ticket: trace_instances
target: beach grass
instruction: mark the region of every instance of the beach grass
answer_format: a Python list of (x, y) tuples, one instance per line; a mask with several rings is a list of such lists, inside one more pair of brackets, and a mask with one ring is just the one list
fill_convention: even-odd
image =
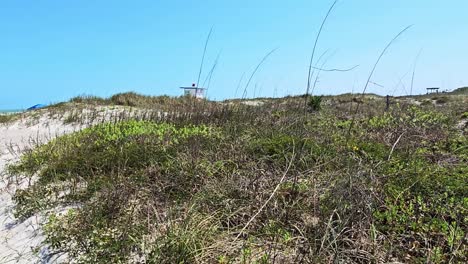
[[(244, 104), (244, 100), (217, 102), (189, 98), (149, 97), (132, 93), (125, 93), (106, 99), (91, 97), (74, 98), (65, 105), (91, 106), (85, 118), (78, 114), (66, 121), (87, 123), (89, 128), (60, 137), (26, 152), (18, 162), (8, 167), (10, 181), (32, 180), (30, 186), (16, 192), (13, 198), (16, 203), (15, 216), (22, 219), (56, 208), (73, 208), (59, 214), (51, 212), (44, 228), (45, 242), (55, 254), (65, 253), (76, 262), (87, 263), (143, 262), (148, 263), (313, 263), (336, 262), (354, 263), (373, 262), (466, 262), (467, 198), (468, 155), (467, 126), (459, 126), (466, 118), (466, 96), (440, 95), (430, 104), (417, 103), (424, 98), (412, 97), (393, 98), (390, 108), (386, 109), (385, 98), (373, 95), (352, 95), (312, 97), (308, 115), (304, 115), (304, 96), (292, 96), (281, 98), (261, 98), (262, 104)], [(101, 107), (108, 108), (125, 105), (112, 118), (98, 119)], [(62, 111), (64, 105), (40, 111)], [(361, 110), (355, 112), (358, 103)]]

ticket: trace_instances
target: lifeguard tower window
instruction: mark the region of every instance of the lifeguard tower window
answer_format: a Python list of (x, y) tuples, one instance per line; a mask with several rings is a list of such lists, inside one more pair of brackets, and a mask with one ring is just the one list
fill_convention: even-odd
[(205, 97), (205, 88), (193, 87), (194, 86), (190, 87), (179, 87), (184, 90), (184, 94), (185, 96), (189, 96), (200, 99), (204, 99)]
[(436, 87), (432, 87), (430, 88), (426, 88), (427, 92), (427, 94), (438, 93), (439, 93), (439, 89), (441, 88)]

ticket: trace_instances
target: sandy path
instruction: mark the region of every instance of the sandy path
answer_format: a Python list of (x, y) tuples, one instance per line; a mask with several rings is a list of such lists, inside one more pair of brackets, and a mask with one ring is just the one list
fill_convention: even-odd
[[(32, 124), (30, 119), (26, 118), (7, 125), (0, 125), (0, 174), (1, 178), (0, 183), (0, 263), (49, 263), (54, 261), (47, 258), (47, 248), (40, 248), (39, 254), (35, 254), (33, 249), (39, 246), (43, 240), (43, 237), (39, 225), (44, 218), (42, 215), (37, 215), (30, 218), (23, 222), (17, 221), (14, 217), (12, 211), (14, 205), (11, 198), (15, 191), (16, 186), (7, 186), (4, 170), (6, 165), (18, 159), (18, 155), (24, 149), (32, 146), (36, 143), (44, 143), (58, 135), (71, 132), (80, 128), (70, 125), (64, 125), (62, 121), (41, 117)], [(18, 153), (12, 154), (9, 150), (13, 145)]]
[[(12, 197), (18, 187), (12, 184), (8, 185), (5, 176), (5, 168), (7, 164), (18, 160), (21, 152), (38, 144), (43, 144), (60, 135), (80, 130), (90, 125), (107, 121), (125, 114), (129, 117), (135, 116), (146, 111), (142, 110), (133, 111), (125, 107), (94, 107), (94, 108), (78, 110), (77, 114), (83, 119), (81, 124), (64, 124), (64, 121), (70, 112), (52, 117), (45, 111), (36, 112), (25, 114), (20, 120), (7, 124), (0, 124), (0, 264), (15, 263), (52, 263), (61, 262), (49, 257), (47, 247), (38, 248), (41, 244), (44, 238), (39, 225), (45, 220), (44, 214), (38, 214), (22, 222), (15, 219), (12, 212), (14, 205)], [(34, 251), (37, 247), (39, 251), (38, 255)], [(13, 146), (14, 153), (10, 153)]]

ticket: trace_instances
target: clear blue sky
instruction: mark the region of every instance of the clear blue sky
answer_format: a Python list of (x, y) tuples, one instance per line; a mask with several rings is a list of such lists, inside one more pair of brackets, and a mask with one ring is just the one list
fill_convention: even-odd
[[(0, 7), (0, 109), (28, 107), (32, 104), (58, 102), (80, 94), (108, 96), (118, 92), (131, 91), (155, 95), (165, 94), (180, 95), (179, 87), (196, 81), (205, 39), (211, 26), (215, 28), (208, 49), (202, 80), (220, 52), (220, 60), (211, 82), (209, 93), (211, 99), (234, 98), (236, 88), (243, 73), (250, 74), (264, 55), (274, 48), (279, 48), (262, 66), (250, 85), (247, 96), (276, 96), (305, 93), (308, 62), (316, 33), (332, 0), (248, 0), (228, 1), (210, 0), (196, 1), (182, 0), (158, 1), (82, 0), (78, 1), (48, 0), (1, 0)], [(417, 64), (414, 93), (423, 93), (426, 87), (438, 86), (448, 90), (468, 84), (468, 21), (466, 17), (468, 0), (429, 1), (425, 0), (341, 0), (327, 22), (317, 50), (317, 57), (328, 49), (326, 68), (345, 68), (360, 64), (354, 71), (342, 73), (332, 72), (322, 73), (315, 93), (334, 94), (361, 90), (373, 63), (382, 49), (401, 29), (410, 24), (415, 25), (394, 44), (383, 59), (372, 80), (385, 87), (370, 86), (368, 91), (383, 94), (409, 94), (412, 67), (418, 52), (423, 49)]]

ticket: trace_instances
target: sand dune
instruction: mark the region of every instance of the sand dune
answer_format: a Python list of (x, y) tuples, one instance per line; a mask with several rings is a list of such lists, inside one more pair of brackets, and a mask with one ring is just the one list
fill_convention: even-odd
[[(17, 188), (21, 188), (22, 183), (13, 183), (8, 181), (5, 171), (6, 165), (17, 160), (23, 151), (36, 145), (43, 144), (56, 137), (64, 134), (79, 130), (92, 124), (92, 121), (88, 122), (72, 123), (65, 124), (64, 121), (68, 115), (66, 112), (59, 115), (51, 115), (45, 109), (37, 112), (26, 113), (19, 119), (10, 123), (0, 124), (0, 242), (0, 263), (57, 263), (56, 256), (51, 257), (48, 253), (47, 247), (41, 244), (44, 238), (41, 231), (40, 226), (44, 221), (46, 213), (35, 215), (26, 220), (21, 222), (16, 219), (13, 214), (13, 209), (14, 205), (12, 198)], [(98, 109), (99, 115), (104, 119), (96, 119), (96, 122), (101, 122), (125, 110), (116, 108), (110, 109), (104, 108)], [(97, 113), (96, 109), (82, 109), (83, 116), (92, 112)], [(34, 250), (38, 250), (37, 254)]]

